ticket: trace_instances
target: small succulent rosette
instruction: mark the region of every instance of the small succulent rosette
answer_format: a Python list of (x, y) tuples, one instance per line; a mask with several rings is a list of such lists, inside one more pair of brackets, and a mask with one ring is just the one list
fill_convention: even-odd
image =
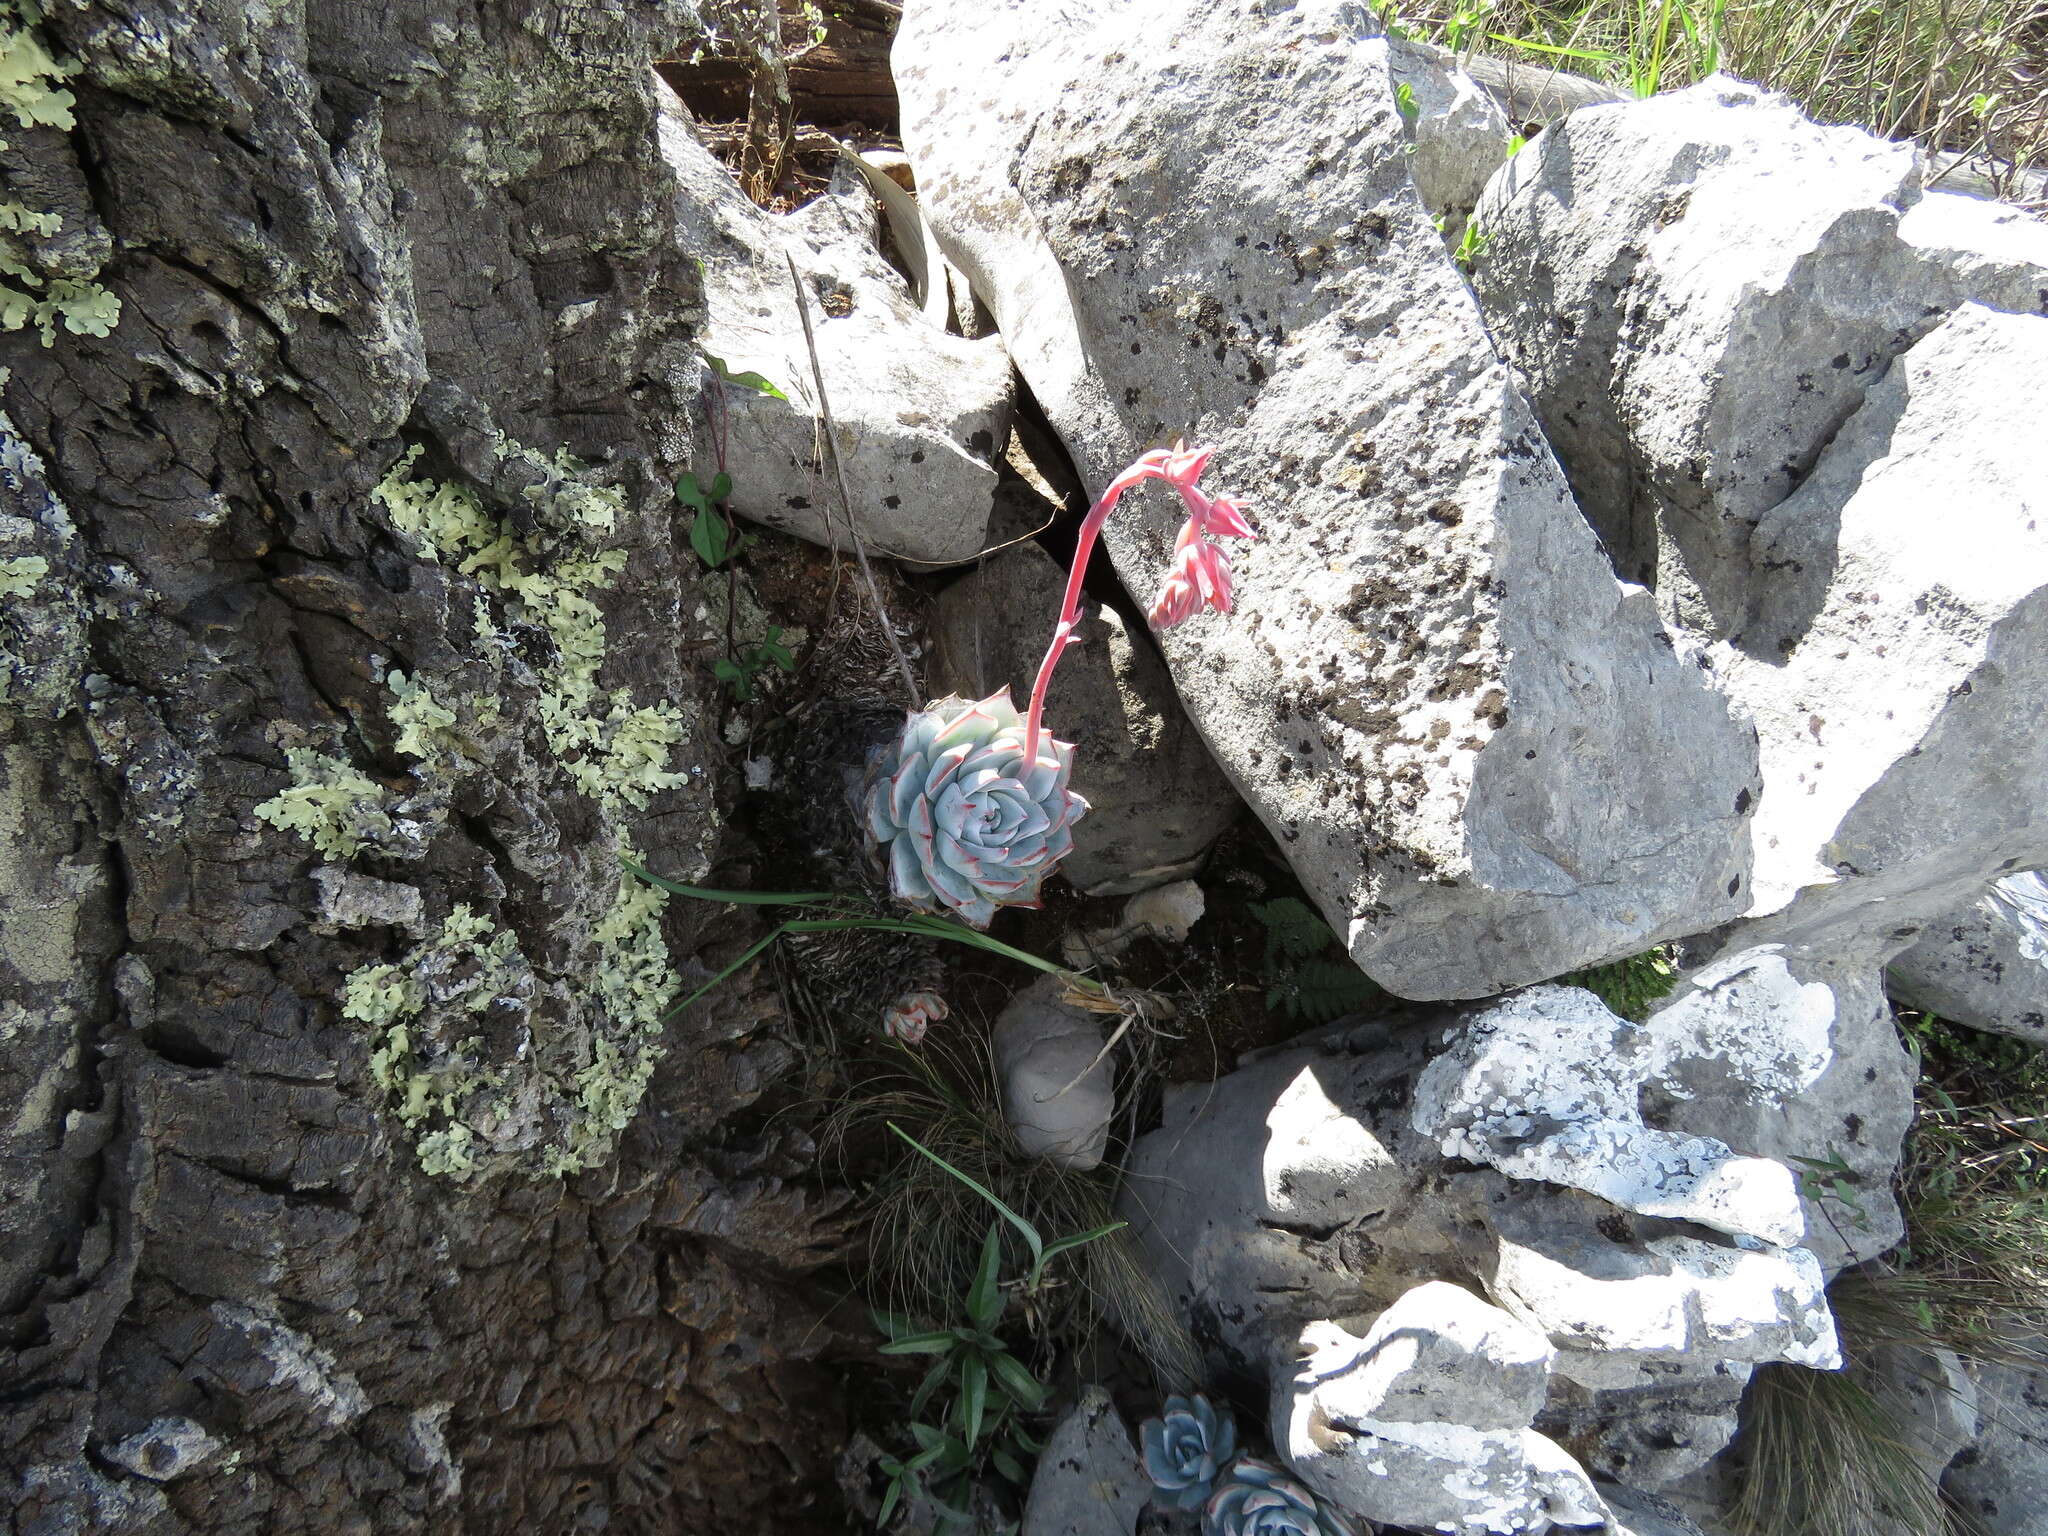
[(1205, 1396), (1184, 1397), (1176, 1395), (1167, 1397), (1161, 1417), (1149, 1419), (1141, 1426), (1144, 1465), (1162, 1504), (1185, 1510), (1197, 1509), (1208, 1499), (1220, 1469), (1229, 1462), (1237, 1447), (1234, 1420), (1228, 1410), (1218, 1411)]
[(931, 1023), (946, 1019), (949, 1015), (949, 1004), (936, 990), (920, 989), (906, 992), (884, 1009), (882, 1016), (882, 1026), (884, 1034), (907, 1045), (916, 1045), (923, 1041)]
[(1253, 1456), (1240, 1457), (1228, 1467), (1203, 1510), (1203, 1536), (1359, 1536), (1358, 1528), (1349, 1517), (1325, 1503), (1281, 1468)]
[(945, 698), (910, 716), (896, 742), (881, 749), (871, 764), (865, 812), (868, 832), (885, 851), (893, 895), (913, 908), (933, 912), (950, 909), (976, 928), (986, 927), (998, 905), (1038, 905), (1040, 882), (1072, 848), (1071, 826), (1089, 809), (1085, 800), (1068, 788), (1074, 747), (1042, 734), (1036, 763), (1024, 763), (1025, 722), (1005, 690), (980, 701)]

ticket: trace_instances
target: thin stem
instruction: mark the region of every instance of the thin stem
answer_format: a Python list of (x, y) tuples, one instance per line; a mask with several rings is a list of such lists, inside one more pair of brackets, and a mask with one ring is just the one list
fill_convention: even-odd
[(836, 434), (802, 282), (792, 256), (785, 255), (804, 334), (824, 429), (825, 447), (834, 469), (842, 512), (846, 519), (848, 531), (874, 610), (875, 618), (892, 653), (905, 687), (909, 710), (916, 711), (923, 702), (913, 674), (897, 637), (856, 525), (843, 465), (836, 445)]
[(1115, 482), (1091, 507), (1079, 531), (1075, 555), (1066, 586), (1062, 609), (1033, 687), (1028, 710), (1024, 746), (1025, 771), (1036, 765), (1044, 702), (1054, 670), (1065, 648), (1072, 643), (1079, 615), (1083, 577), (1100, 530), (1122, 494), (1124, 486)]

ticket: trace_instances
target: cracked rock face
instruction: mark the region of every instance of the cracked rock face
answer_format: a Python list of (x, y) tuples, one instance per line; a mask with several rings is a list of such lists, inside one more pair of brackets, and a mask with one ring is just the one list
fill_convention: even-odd
[[(1834, 998), (1768, 952), (1729, 962), (1648, 1026), (1627, 1025), (1577, 989), (1544, 986), (1422, 1029), (1363, 1025), (1257, 1059), (1217, 1083), (1170, 1090), (1163, 1125), (1135, 1145), (1120, 1206), (1161, 1284), (1221, 1368), (1265, 1378), (1282, 1397), (1275, 1428), (1306, 1456), (1316, 1442), (1308, 1400), (1347, 1401), (1355, 1433), (1330, 1473), (1380, 1488), (1356, 1468), (1408, 1457), (1402, 1487), (1433, 1487), (1465, 1449), (1486, 1469), (1462, 1507), (1429, 1516), (1461, 1530), (1540, 1530), (1545, 1509), (1599, 1511), (1587, 1473), (1653, 1488), (1686, 1475), (1726, 1444), (1750, 1369), (1771, 1360), (1828, 1368), (1840, 1363), (1818, 1256), (1795, 1242), (1804, 1223), (1790, 1172), (1742, 1134), (1717, 1142), (1669, 1123), (1674, 1110), (1747, 1128), (1810, 1092), (1832, 1068)], [(1596, 1160), (1611, 1140), (1641, 1149), (1620, 1180)], [(1297, 1346), (1321, 1361), (1291, 1388)], [(1425, 1421), (1438, 1431), (1403, 1436), (1374, 1426)], [(1477, 1371), (1457, 1413), (1440, 1396)], [(1464, 1363), (1446, 1375), (1426, 1365), (1441, 1352)], [(1582, 1470), (1551, 1443), (1568, 1439), (1586, 1459)], [(1358, 1504), (1372, 1519), (1414, 1519)]]
[[(1755, 792), (1751, 741), (1685, 646), (1660, 625), (1645, 593), (1616, 583), (1418, 196), (1387, 44), (1366, 6), (1329, 0), (1282, 6), (1219, 0), (1080, 0), (1055, 10), (1022, 0), (923, 0), (908, 7), (894, 53), (908, 147), (937, 237), (990, 305), (1020, 370), (1094, 490), (1148, 443), (1182, 433), (1216, 447), (1210, 481), (1247, 499), (1263, 539), (1235, 553), (1239, 613), (1181, 626), (1161, 638), (1177, 689), (1214, 755), (1269, 828), (1360, 966), (1398, 995), (1433, 998), (1487, 996), (1721, 920), (1744, 907), (1743, 815)], [(1163, 495), (1132, 496), (1104, 534), (1126, 586), (1149, 594), (1165, 566), (1178, 512)], [(1644, 741), (1686, 743), (1682, 754), (1644, 753)]]
[(1975, 200), (1922, 192), (1917, 152), (1853, 128), (1815, 126), (1783, 98), (1719, 76), (1681, 92), (1576, 112), (1507, 163), (1489, 185), (1477, 216), (1491, 238), (1474, 277), (1489, 324), (1528, 383), (1537, 413), (1622, 574), (1655, 587), (1666, 609), (1710, 634), (1740, 628), (1750, 600), (1752, 536), (1762, 515), (1793, 491), (1890, 361), (1964, 300), (2039, 314), (2048, 241), (2033, 224)]

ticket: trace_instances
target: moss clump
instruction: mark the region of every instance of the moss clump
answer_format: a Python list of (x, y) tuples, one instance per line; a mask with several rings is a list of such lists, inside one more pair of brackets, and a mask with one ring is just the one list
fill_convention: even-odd
[[(56, 273), (39, 270), (41, 264), (23, 238), (46, 239), (59, 233), (63, 220), (55, 212), (29, 207), (0, 188), (0, 329), (15, 330), (34, 324), (45, 346), (53, 345), (58, 325), (75, 334), (108, 335), (121, 316), (119, 299), (91, 279), (93, 272)], [(74, 124), (75, 97), (60, 82), (79, 71), (80, 65), (51, 56), (32, 30), (42, 17), (33, 0), (0, 0), (0, 110), (24, 128), (45, 127), (68, 131)]]
[(1594, 993), (1618, 1017), (1640, 1023), (1646, 1020), (1652, 1004), (1671, 993), (1677, 984), (1678, 971), (1668, 947), (1660, 947), (1644, 953), (1558, 977), (1560, 984), (1580, 987)]

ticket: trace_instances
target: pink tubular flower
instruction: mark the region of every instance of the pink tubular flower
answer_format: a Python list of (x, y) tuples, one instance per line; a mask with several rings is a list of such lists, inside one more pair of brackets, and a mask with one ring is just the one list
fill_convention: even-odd
[(1189, 513), (1176, 541), (1174, 563), (1147, 615), (1154, 628), (1170, 628), (1209, 608), (1224, 615), (1231, 611), (1232, 580), (1229, 560), (1223, 548), (1207, 542), (1213, 537), (1257, 538), (1238, 501), (1230, 496), (1209, 497), (1196, 484), (1214, 450), (1177, 441), (1171, 449), (1150, 450), (1113, 479), (1089, 511), (1080, 530), (1062, 611), (1036, 680), (1029, 705), (1024, 742), (1025, 762), (1036, 763), (1044, 698), (1055, 667), (1078, 622), (1082, 578), (1101, 526), (1125, 491), (1150, 477), (1164, 480), (1179, 494)]
[(1176, 560), (1148, 613), (1148, 620), (1155, 629), (1170, 629), (1210, 607), (1221, 615), (1231, 612), (1232, 577), (1227, 551), (1201, 538), (1196, 521), (1191, 519), (1181, 530), (1176, 543)]

